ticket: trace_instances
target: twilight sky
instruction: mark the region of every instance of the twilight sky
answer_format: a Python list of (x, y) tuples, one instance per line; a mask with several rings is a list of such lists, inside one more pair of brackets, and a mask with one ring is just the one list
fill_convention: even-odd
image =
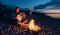
[(51, 1), (52, 0), (0, 0), (0, 2), (1, 2), (6, 5), (11, 5), (18, 6), (22, 8), (27, 8), (31, 9), (35, 6), (36, 6), (40, 4), (44, 4)]
[[(35, 9), (38, 9), (40, 13), (60, 13), (60, 0), (0, 0), (0, 2), (6, 5), (17, 6), (23, 8), (28, 8), (32, 10), (32, 8), (33, 10), (36, 5), (37, 8)], [(50, 16), (54, 18), (60, 18), (60, 14), (44, 14)], [(42, 12), (40, 11), (42, 8)]]

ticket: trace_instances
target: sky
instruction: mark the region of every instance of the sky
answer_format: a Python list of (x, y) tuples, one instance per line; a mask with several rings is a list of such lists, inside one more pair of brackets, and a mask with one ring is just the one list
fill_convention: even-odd
[[(40, 13), (55, 13), (53, 14), (45, 14), (45, 15), (55, 18), (59, 18), (60, 20), (60, 0), (53, 0), (49, 2), (48, 2), (45, 4), (40, 4), (34, 7), (34, 9), (40, 12)], [(41, 11), (42, 11), (43, 12), (41, 12)]]
[[(6, 5), (17, 6), (21, 8), (29, 8), (31, 10), (36, 9), (38, 12), (38, 9), (40, 13), (56, 13), (60, 13), (60, 0), (0, 0), (0, 2)], [(60, 14), (46, 14), (44, 15), (50, 16), (54, 18), (60, 18)], [(42, 11), (43, 12), (41, 12), (41, 11)]]
[(19, 6), (17, 7), (26, 8), (33, 9), (35, 5), (36, 6), (40, 4), (44, 4), (51, 1), (52, 0), (0, 0), (3, 4), (8, 5)]

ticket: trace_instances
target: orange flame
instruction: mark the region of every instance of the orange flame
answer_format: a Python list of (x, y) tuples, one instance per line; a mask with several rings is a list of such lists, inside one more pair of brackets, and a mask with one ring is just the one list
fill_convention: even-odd
[(29, 25), (29, 29), (32, 30), (33, 30), (34, 26), (34, 20), (30, 20)]
[(30, 20), (29, 25), (29, 29), (33, 31), (37, 31), (42, 29), (38, 26), (34, 24), (34, 20), (32, 20), (34, 19)]

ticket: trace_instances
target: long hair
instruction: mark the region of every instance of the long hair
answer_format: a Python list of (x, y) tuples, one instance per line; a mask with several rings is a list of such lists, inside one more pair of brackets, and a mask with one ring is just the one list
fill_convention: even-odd
[(16, 13), (16, 9), (20, 8), (18, 7), (16, 7), (15, 10), (15, 14), (19, 14), (21, 12)]

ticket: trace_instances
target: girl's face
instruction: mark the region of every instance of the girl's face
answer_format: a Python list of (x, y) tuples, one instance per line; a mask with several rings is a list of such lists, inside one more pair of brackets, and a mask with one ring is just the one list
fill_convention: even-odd
[(16, 12), (17, 14), (20, 10), (18, 7), (16, 10)]
[(18, 15), (17, 14), (16, 19), (19, 21), (21, 21), (23, 17), (24, 16)]

